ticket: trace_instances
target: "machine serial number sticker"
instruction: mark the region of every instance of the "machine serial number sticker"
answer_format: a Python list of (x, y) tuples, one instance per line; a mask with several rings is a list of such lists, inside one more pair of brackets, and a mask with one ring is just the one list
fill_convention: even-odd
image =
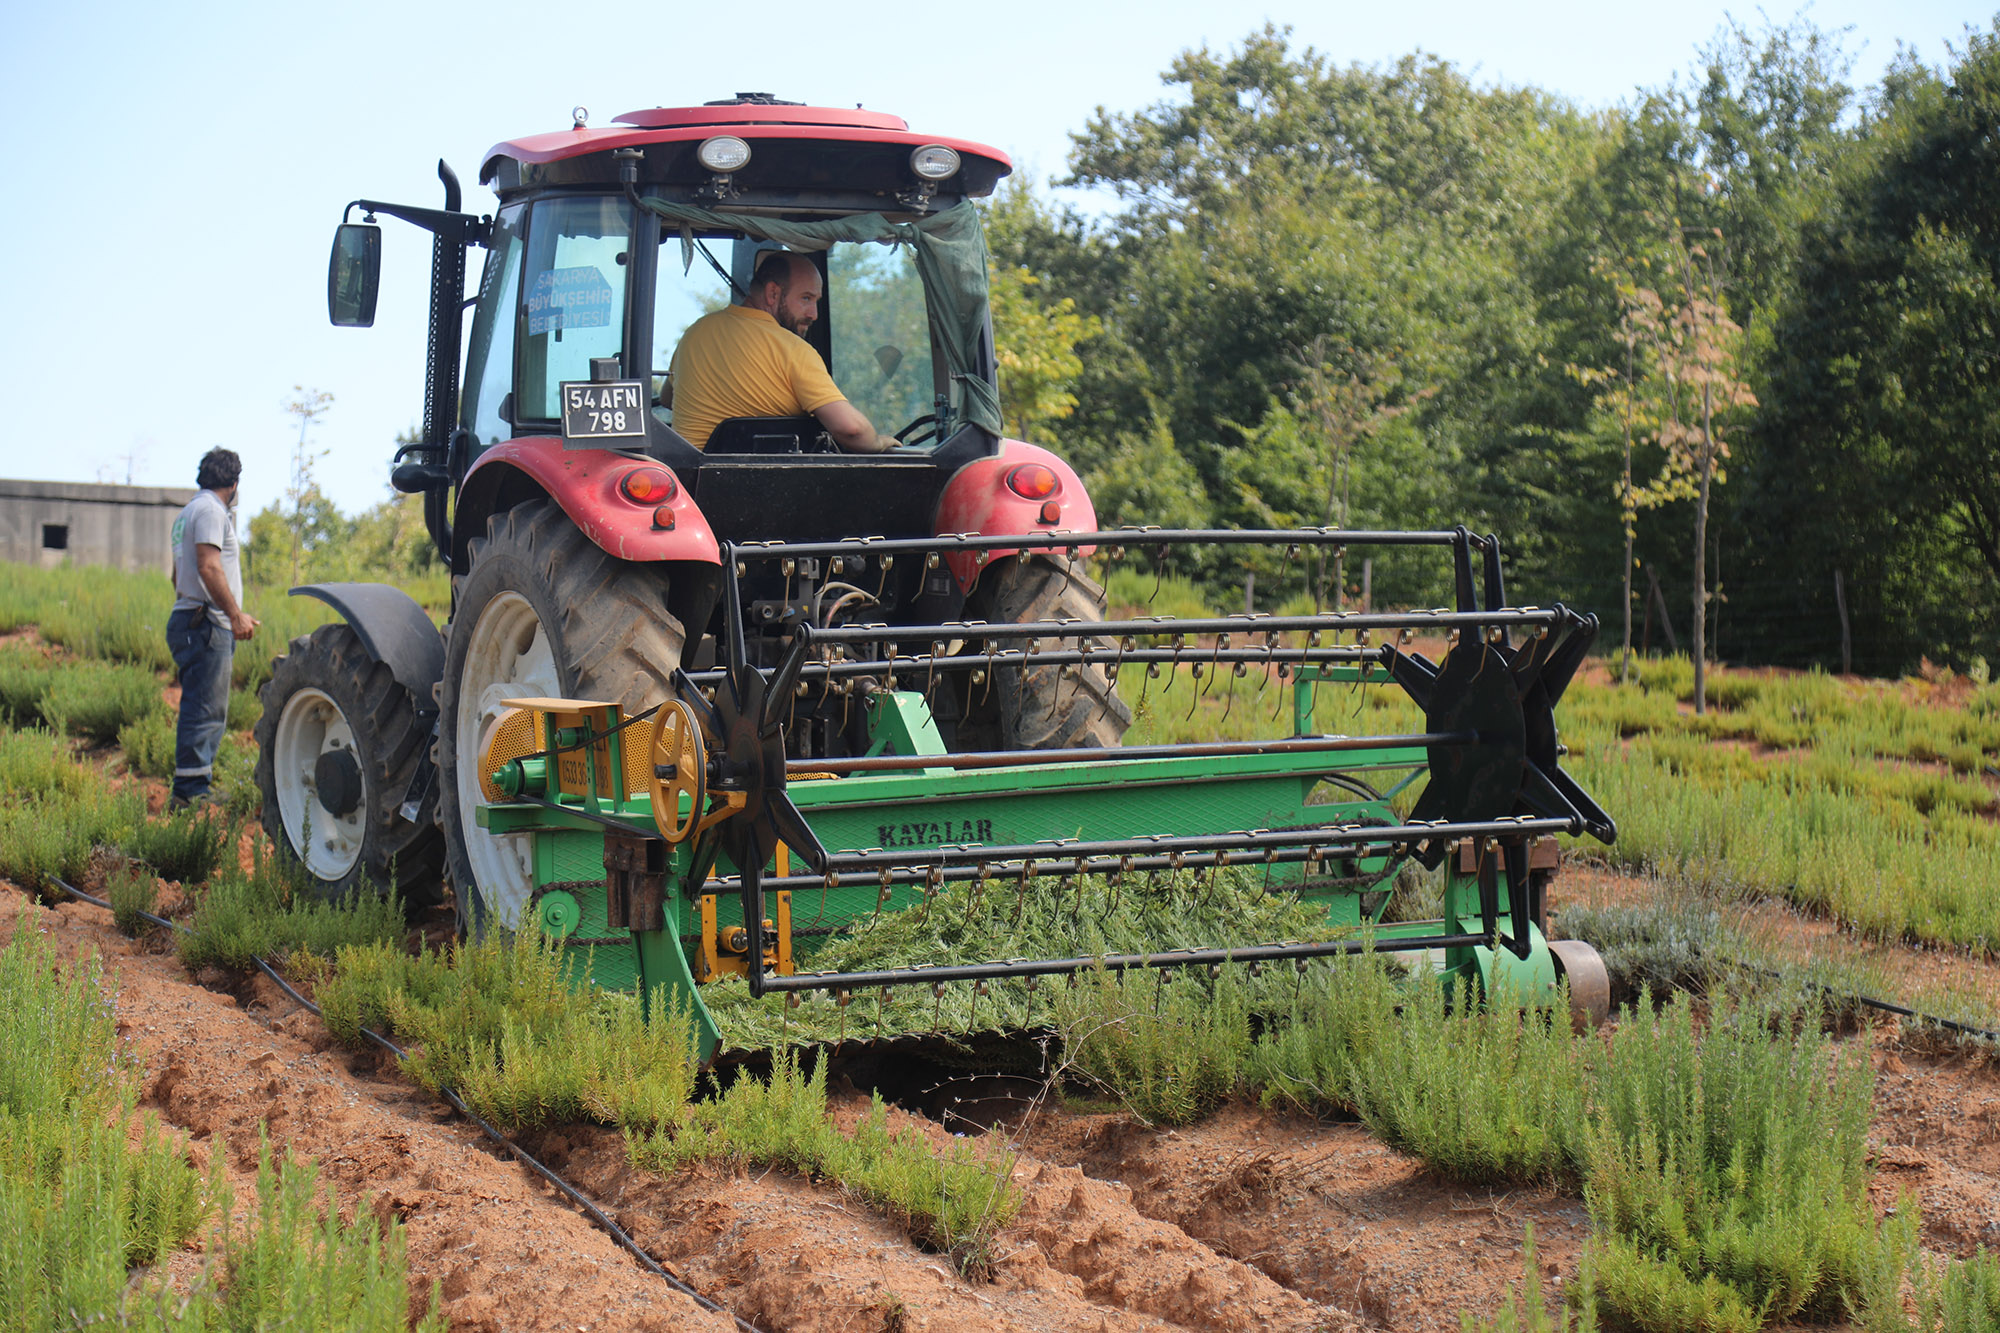
[(562, 431), (565, 441), (587, 442), (593, 446), (602, 441), (621, 439), (643, 439), (646, 434), (645, 386), (640, 381), (613, 381), (609, 382), (565, 382), (561, 384), (563, 414)]

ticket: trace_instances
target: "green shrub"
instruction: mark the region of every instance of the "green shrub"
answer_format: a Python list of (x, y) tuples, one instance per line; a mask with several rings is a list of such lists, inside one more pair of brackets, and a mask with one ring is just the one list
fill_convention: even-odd
[(145, 816), (143, 794), (132, 788), (109, 790), (94, 787), (74, 796), (49, 794), (40, 799), (0, 802), (0, 874), (35, 892), (49, 887), (56, 877), (74, 884), (83, 880), (96, 847), (122, 845)]
[(1573, 1038), (1567, 1024), (1544, 1009), (1524, 1009), (1502, 992), (1480, 1003), (1468, 985), (1453, 992), (1443, 985), (1415, 984), (1406, 989), (1401, 1015), (1354, 1066), (1350, 1084), (1356, 1110), (1382, 1141), (1420, 1157), (1428, 1168), (1450, 1178), (1471, 1182), (1560, 1180), (1576, 1176), (1584, 1157), (1587, 1046)]
[(634, 996), (577, 990), (567, 972), (574, 963), (559, 948), (528, 929), (503, 942), (497, 938), (412, 958), (387, 943), (338, 949), (333, 976), (319, 986), (318, 997), (330, 1031), (341, 1040), (358, 1044), (362, 1027), (391, 1033), (423, 1049), (405, 1068), (433, 1091), (448, 1085), (496, 1123), (517, 1127), (569, 1120), (596, 1120), (646, 1132), (679, 1114), (693, 1090), (696, 1073), (691, 1018), (656, 996), (652, 1021), (646, 1021)]
[(1562, 907), (1558, 918), (1563, 936), (1590, 943), (1603, 956), (1615, 1005), (1634, 1002), (1642, 990), (1662, 994), (1678, 991), (1702, 992), (1723, 979), (1727, 962), (1720, 914), (1697, 900), (1680, 893), (1654, 902), (1597, 906), (1579, 903)]
[(149, 712), (121, 728), (117, 739), (126, 756), (128, 768), (134, 773), (166, 780), (171, 779), (174, 767), (177, 742), (177, 713), (162, 709)]
[(246, 688), (232, 688), (227, 709), (226, 728), (231, 731), (247, 731), (252, 729), (261, 715), (262, 705), (255, 690)]
[(45, 652), (24, 645), (0, 645), (0, 720), (17, 727), (31, 726), (42, 720), (40, 702), (58, 668), (53, 659)]
[(1866, 1196), (1865, 1142), (1872, 1094), (1872, 1066), (1833, 1050), (1816, 1021), (1770, 1005), (1722, 1000), (1698, 1035), (1691, 1002), (1677, 995), (1656, 1013), (1646, 1004), (1624, 1011), (1616, 1039), (1601, 1053), (1586, 1177), (1599, 1298), (1614, 1318), (1641, 1330), (1748, 1330), (1782, 1319), (1829, 1320), (1857, 1299), (1875, 1234)]
[(1366, 955), (1313, 968), (1302, 981), (1291, 1010), (1259, 1036), (1246, 1068), (1247, 1081), (1266, 1105), (1286, 1106), (1317, 1116), (1356, 1113), (1359, 1070), (1389, 1038), (1404, 995), (1381, 956)]
[(153, 913), (157, 902), (159, 879), (148, 869), (128, 862), (113, 870), (106, 885), (106, 895), (111, 904), (116, 927), (127, 936), (138, 937), (151, 928), (142, 914)]
[(123, 726), (165, 708), (160, 685), (150, 669), (137, 666), (72, 660), (61, 663), (61, 669), (52, 674), (38, 705), (40, 714), (53, 725), (94, 743), (115, 742)]
[[(1759, 677), (1731, 673), (1711, 668), (1705, 680), (1705, 693), (1708, 703), (1715, 707), (1731, 711), (1739, 710), (1752, 703), (1762, 695), (1764, 682)], [(1687, 693), (1692, 696), (1691, 682)]]
[(1989, 1333), (2000, 1328), (2000, 1259), (1982, 1246), (1963, 1262), (1947, 1259), (1931, 1262), (1920, 1260), (1910, 1268), (1916, 1313), (1915, 1328), (1920, 1333)]
[(342, 946), (401, 940), (406, 926), (399, 899), (355, 891), (336, 901), (321, 901), (286, 881), (276, 863), (267, 860), (246, 877), (232, 867), (198, 896), (187, 931), (177, 937), (178, 956), (190, 971), (211, 965), (246, 970), (257, 960), (303, 950), (322, 957), (333, 958)]
[(1579, 1316), (1573, 1324), (1568, 1309), (1561, 1309), (1554, 1318), (1550, 1318), (1542, 1293), (1542, 1276), (1536, 1260), (1533, 1224), (1531, 1220), (1525, 1227), (1523, 1245), (1524, 1277), (1519, 1288), (1511, 1288), (1492, 1320), (1480, 1321), (1470, 1313), (1460, 1313), (1461, 1333), (1595, 1333), (1597, 1326), (1593, 1276), (1587, 1255), (1573, 1298)]
[(113, 1006), (94, 954), (74, 964), (61, 960), (48, 937), (23, 917), (0, 955), (0, 1229), (0, 1307), (9, 1328), (79, 1327), (112, 1319), (135, 1294), (127, 1269), (154, 1263), (194, 1234), (224, 1196), (219, 1152), (207, 1181), (187, 1164), (185, 1139), (166, 1134), (151, 1113), (141, 1120), (136, 1148), (127, 1135), (138, 1094), (137, 1065), (118, 1053)]
[(1166, 970), (1116, 973), (1097, 971), (1083, 976), (1075, 987), (1057, 991), (1055, 1006), (1058, 1027), (1065, 1033), (1065, 1058), (1072, 1068), (1121, 1099), (1133, 1113), (1149, 1123), (1179, 1125), (1199, 1119), (1238, 1089), (1251, 1045), (1250, 1011), (1232, 969), (1226, 969), (1211, 987), (1193, 976), (1174, 980)]
[(1641, 690), (1651, 694), (1663, 694), (1676, 700), (1691, 700), (1693, 693), (1693, 664), (1684, 654), (1664, 657), (1650, 657), (1636, 658), (1634, 662), (1634, 677)]
[(934, 1153), (924, 1135), (912, 1126), (892, 1134), (887, 1127), (887, 1110), (878, 1095), (852, 1135), (842, 1135), (827, 1118), (824, 1061), (806, 1076), (791, 1053), (780, 1054), (767, 1081), (745, 1075), (717, 1098), (688, 1106), (671, 1128), (628, 1134), (628, 1153), (635, 1165), (666, 1173), (692, 1161), (718, 1159), (830, 1177), (906, 1225), (916, 1240), (951, 1254), (969, 1269), (983, 1267), (990, 1238), (1018, 1210), (1019, 1198), (1011, 1183), (1015, 1157), (980, 1140), (958, 1139), (943, 1156)]
[(75, 800), (101, 788), (102, 780), (93, 770), (75, 761), (69, 741), (42, 729), (14, 731), (0, 726), (0, 802), (51, 801)]
[(155, 819), (142, 820), (123, 841), (125, 852), (150, 866), (160, 877), (191, 886), (206, 881), (225, 861), (233, 859), (236, 829), (217, 810), (191, 806)]
[[(267, 1140), (260, 1143), (255, 1220), (228, 1234), (222, 1251), (228, 1278), (228, 1324), (235, 1329), (325, 1328), (330, 1315), (337, 1315), (337, 1327), (357, 1333), (402, 1333), (410, 1328), (405, 1247), (401, 1223), (393, 1219), (382, 1229), (370, 1207), (356, 1207), (352, 1224), (342, 1224), (338, 1199), (330, 1184), (321, 1198), (315, 1164), (292, 1159), (276, 1167)], [(415, 1327), (419, 1333), (443, 1333), (449, 1326), (438, 1309), (438, 1288), (433, 1284), (428, 1311)]]
[(255, 819), (261, 810), (262, 795), (255, 779), (257, 748), (251, 740), (236, 733), (226, 733), (222, 738), (215, 761), (211, 792), (212, 797), (232, 820), (246, 822)]

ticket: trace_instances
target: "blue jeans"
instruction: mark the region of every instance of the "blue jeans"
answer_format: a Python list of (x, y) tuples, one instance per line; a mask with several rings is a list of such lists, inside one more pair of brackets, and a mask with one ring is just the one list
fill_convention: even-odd
[(229, 628), (216, 625), (204, 608), (174, 610), (167, 623), (167, 642), (178, 671), (182, 690), (178, 724), (172, 797), (180, 802), (205, 798), (209, 792), (214, 762), (226, 724), (235, 638)]

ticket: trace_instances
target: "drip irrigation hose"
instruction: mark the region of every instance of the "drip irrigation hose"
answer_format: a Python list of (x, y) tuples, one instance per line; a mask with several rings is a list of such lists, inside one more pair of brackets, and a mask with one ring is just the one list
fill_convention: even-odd
[[(762, 1333), (757, 1327), (738, 1316), (672, 1274), (639, 1245), (591, 1199), (540, 1162), (469, 1107), (452, 1088), (440, 1084), (439, 1093), (455, 1109), (472, 1119), (488, 1137), (566, 1196), (649, 1271), (708, 1311), (729, 1316), (742, 1333)], [(258, 968), (299, 1005), (323, 1020), (321, 1009), (303, 996), (261, 958), (252, 958)], [(83, 892), (58, 877), (50, 876), (52, 882), (74, 898), (110, 911), (111, 903)], [(361, 1028), (361, 1034), (400, 1059), (408, 1058), (406, 1051), (372, 1029)], [(141, 910), (137, 915), (154, 924), (183, 933), (191, 933), (185, 925)]]
[[(1885, 1000), (1856, 993), (1842, 992), (1823, 983), (1806, 982), (1809, 987), (1823, 995), (1857, 1004), (1864, 1007), (1912, 1019), (1963, 1035), (1991, 1041), (2000, 1041), (2000, 1030), (1981, 1028), (1960, 1021), (1929, 1014)], [(1775, 970), (1735, 960), (1728, 960), (1730, 965), (1740, 970), (1781, 981), (1785, 980), (1784, 975)]]

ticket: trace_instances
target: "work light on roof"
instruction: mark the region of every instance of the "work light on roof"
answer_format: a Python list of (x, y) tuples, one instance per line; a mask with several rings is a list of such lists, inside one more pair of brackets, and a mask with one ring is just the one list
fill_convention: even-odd
[(957, 151), (942, 145), (926, 145), (913, 150), (910, 161), (912, 170), (920, 178), (931, 181), (943, 180), (958, 171), (960, 160)]
[(751, 154), (750, 146), (742, 139), (734, 136), (716, 136), (703, 141), (697, 151), (697, 158), (701, 165), (710, 171), (721, 174), (731, 173), (743, 167), (749, 161)]

